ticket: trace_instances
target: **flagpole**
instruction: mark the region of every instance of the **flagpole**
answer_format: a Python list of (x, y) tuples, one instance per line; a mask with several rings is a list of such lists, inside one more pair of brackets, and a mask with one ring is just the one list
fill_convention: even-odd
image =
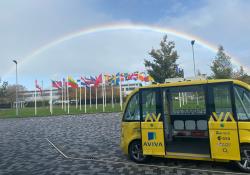
[(97, 85), (96, 88), (96, 111), (98, 107), (97, 106), (97, 98), (98, 100), (97, 93)]
[(53, 116), (53, 87), (51, 85), (51, 113)]
[(76, 96), (75, 94), (76, 100), (76, 110), (78, 107), (78, 103), (77, 99), (78, 101), (77, 96), (77, 87), (76, 90)]
[(90, 102), (90, 109), (92, 106), (91, 97), (92, 99), (91, 90), (91, 83), (90, 86), (90, 99), (89, 104)]
[(104, 81), (103, 83), (104, 79), (103, 74), (102, 75), (102, 90), (103, 104), (103, 112), (105, 112), (104, 99)]
[(198, 106), (199, 104), (199, 99), (198, 92), (196, 91), (197, 103)]
[(36, 89), (38, 87), (35, 87), (35, 117), (37, 114), (37, 98), (36, 100), (37, 96)]
[[(83, 95), (81, 94), (81, 84), (80, 84), (80, 90), (79, 90), (80, 91), (80, 112), (82, 110), (81, 97)], [(81, 83), (81, 82), (80, 82)]]
[(182, 97), (182, 105), (185, 105), (185, 101), (184, 92), (181, 93)]
[(122, 85), (121, 87), (122, 84), (121, 79), (121, 75), (119, 75), (120, 77), (120, 83), (119, 81), (120, 85), (120, 106), (122, 111), (122, 102), (123, 104), (122, 100), (123, 102), (122, 95)]
[(49, 101), (51, 101), (50, 105), (51, 107), (51, 111), (50, 112), (52, 116), (53, 112), (53, 94), (52, 89), (53, 87), (51, 85), (51, 89), (50, 96), (51, 100)]
[(105, 101), (105, 108), (106, 106), (106, 80), (104, 76), (104, 89)]
[(105, 108), (107, 105), (107, 95), (106, 82), (105, 83)]
[(50, 88), (50, 98), (49, 102), (50, 101), (49, 105), (50, 115), (51, 113), (51, 86)]
[(65, 79), (65, 77), (63, 81), (64, 85), (64, 110), (66, 113), (67, 103), (66, 105), (67, 97), (67, 85)]
[(63, 93), (63, 83), (62, 81), (61, 91), (62, 99), (62, 103), (61, 101), (62, 105), (62, 107), (61, 105), (63, 111), (63, 98), (64, 100)]
[(42, 105), (44, 108), (44, 103), (43, 92), (44, 88), (43, 87), (43, 79), (41, 82), (42, 86), (41, 90), (42, 88), (41, 95), (42, 101)]
[(181, 94), (180, 93), (182, 92), (179, 92), (179, 106), (181, 109), (182, 103), (181, 98)]
[(67, 111), (69, 115), (70, 110), (69, 112), (69, 104), (70, 106), (69, 99), (69, 89), (68, 85), (69, 77), (67, 77), (67, 85), (66, 83), (67, 87), (66, 85), (67, 89), (67, 101), (68, 105), (67, 108), (68, 106), (68, 111)]
[(85, 86), (85, 94), (84, 92), (85, 96), (85, 114), (87, 112), (86, 107), (86, 84)]
[(113, 83), (111, 84), (111, 88), (112, 98), (111, 96), (112, 100), (112, 108), (114, 108), (113, 93)]

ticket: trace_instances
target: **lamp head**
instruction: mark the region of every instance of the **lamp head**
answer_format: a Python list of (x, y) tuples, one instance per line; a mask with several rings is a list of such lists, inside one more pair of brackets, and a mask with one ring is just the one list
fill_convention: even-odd
[(17, 64), (17, 61), (15, 60), (12, 61), (16, 64)]

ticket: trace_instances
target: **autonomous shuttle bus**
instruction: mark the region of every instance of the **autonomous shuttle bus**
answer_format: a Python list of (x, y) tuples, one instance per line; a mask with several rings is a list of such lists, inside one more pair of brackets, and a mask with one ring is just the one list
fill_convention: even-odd
[(250, 172), (250, 85), (237, 80), (193, 80), (189, 81), (175, 82), (143, 87), (133, 91), (128, 98), (124, 112), (121, 127), (121, 147), (125, 154), (128, 154), (133, 161), (140, 162), (145, 162), (149, 157), (154, 156), (169, 158), (173, 158), (212, 161), (221, 161), (232, 162), (236, 165), (243, 171)]

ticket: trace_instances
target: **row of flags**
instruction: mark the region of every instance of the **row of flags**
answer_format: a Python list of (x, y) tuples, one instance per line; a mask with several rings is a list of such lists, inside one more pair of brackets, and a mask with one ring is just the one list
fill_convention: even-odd
[[(101, 95), (103, 99), (103, 112), (105, 111), (106, 103), (106, 85), (110, 85), (111, 86), (112, 94), (112, 107), (114, 107), (114, 92), (113, 85), (118, 85), (120, 86), (119, 90), (120, 96), (120, 106), (122, 111), (123, 98), (122, 91), (122, 83), (131, 80), (139, 82), (150, 82), (154, 81), (152, 77), (142, 72), (141, 73), (137, 72), (133, 72), (135, 73), (127, 73), (107, 74), (101, 74), (97, 76), (92, 76), (86, 77), (82, 76), (78, 79), (76, 81), (73, 77), (69, 76), (68, 76), (66, 80), (65, 78), (61, 81), (56, 80), (52, 80), (50, 90), (50, 109), (51, 115), (53, 112), (53, 88), (60, 89), (62, 94), (61, 93), (62, 110), (63, 108), (66, 112), (66, 107), (68, 111), (69, 114), (69, 100), (70, 102), (69, 93), (69, 88), (71, 88), (75, 89), (76, 97), (75, 102), (76, 100), (76, 110), (78, 107), (78, 101), (80, 102), (80, 111), (81, 109), (81, 104), (82, 98), (81, 94), (82, 88), (78, 88), (80, 87), (84, 87), (85, 95), (84, 94), (84, 98), (85, 114), (86, 112), (86, 89), (89, 88), (90, 100), (89, 102), (91, 107), (92, 104), (91, 99), (91, 89), (93, 89), (89, 87), (93, 87), (95, 88), (96, 104), (96, 110), (98, 106), (97, 101), (98, 97), (97, 88), (101, 85), (102, 89)], [(37, 90), (42, 96), (42, 90), (41, 86), (37, 83), (37, 80), (35, 80), (35, 116), (37, 112), (36, 105), (37, 101), (36, 97)], [(79, 95), (79, 99), (78, 100), (78, 95)], [(78, 91), (79, 89), (80, 93)]]
[(143, 73), (134, 72), (136, 73), (120, 73), (109, 75), (111, 74), (101, 74), (98, 76), (93, 76), (85, 77), (81, 76), (79, 79), (75, 80), (70, 76), (69, 76), (67, 81), (64, 79), (61, 81), (52, 80), (52, 87), (55, 88), (59, 89), (63, 87), (64, 86), (68, 86), (72, 88), (84, 87), (84, 86), (88, 87), (92, 86), (97, 87), (101, 84), (103, 83), (111, 85), (120, 85), (120, 83), (131, 80), (143, 82), (150, 82), (154, 81), (152, 77), (150, 75), (146, 75), (146, 74), (142, 72)]
[(135, 72), (133, 73), (121, 73), (113, 74), (109, 75), (111, 74), (106, 74), (104, 75), (105, 81), (106, 83), (118, 85), (122, 82), (131, 80), (143, 82), (150, 82), (154, 81), (152, 77), (149, 75), (148, 75), (144, 72)]
[(79, 77), (81, 78), (77, 80), (74, 80), (70, 75), (67, 80), (67, 82), (64, 78), (63, 81), (52, 80), (52, 87), (58, 89), (64, 88), (62, 87), (64, 86), (68, 86), (75, 89), (75, 88), (87, 86), (86, 87), (94, 86), (98, 87), (101, 82), (102, 84), (102, 78), (101, 80), (98, 78), (94, 78), (88, 79), (83, 77)]

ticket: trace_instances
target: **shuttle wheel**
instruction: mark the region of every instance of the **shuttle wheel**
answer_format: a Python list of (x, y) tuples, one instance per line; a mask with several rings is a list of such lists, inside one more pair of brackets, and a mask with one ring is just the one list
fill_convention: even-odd
[(143, 155), (142, 147), (141, 142), (141, 140), (136, 140), (132, 141), (129, 147), (129, 155), (130, 159), (138, 163), (143, 163), (147, 161), (148, 160), (148, 156)]
[(239, 161), (235, 162), (236, 166), (243, 171), (246, 172), (250, 173), (250, 145), (242, 145), (241, 148), (241, 161)]

